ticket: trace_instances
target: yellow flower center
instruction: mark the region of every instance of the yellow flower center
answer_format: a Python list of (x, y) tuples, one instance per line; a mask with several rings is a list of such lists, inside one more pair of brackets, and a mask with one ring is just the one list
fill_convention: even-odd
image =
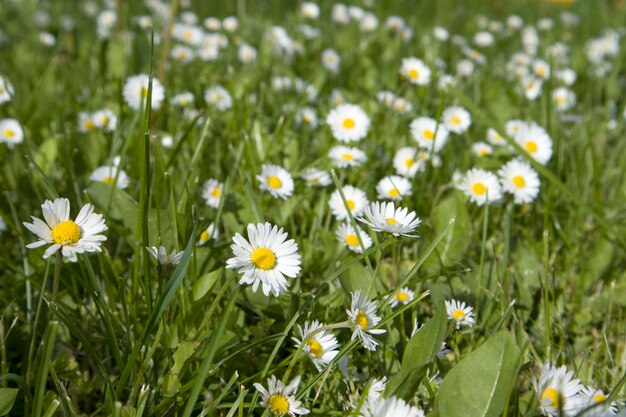
[(482, 149), (480, 149), (479, 153), (481, 156), (485, 156), (489, 154), (489, 153), (488, 149), (484, 148)]
[(543, 67), (538, 67), (536, 71), (537, 75), (541, 76), (539, 77), (544, 77), (546, 73), (546, 69)]
[(143, 98), (147, 98), (148, 94), (148, 89), (144, 87), (142, 87), (140, 93), (141, 94)]
[(353, 200), (347, 200), (347, 204), (350, 210), (353, 210), (355, 208), (355, 204)]
[(542, 400), (547, 398), (550, 399), (550, 406), (554, 408), (559, 408), (560, 402), (560, 394), (558, 390), (554, 388), (547, 388), (542, 392), (540, 397), (541, 399)]
[(278, 394), (274, 394), (269, 397), (268, 401), (268, 405), (270, 412), (274, 414), (279, 415), (287, 414), (289, 411), (289, 403), (286, 397), (282, 395)]
[(108, 125), (109, 121), (109, 118), (106, 116), (102, 116), (101, 119), (101, 124), (104, 125)]
[(410, 69), (408, 73), (410, 79), (414, 80), (418, 78), (419, 76), (419, 72), (415, 69)]
[(345, 242), (350, 246), (355, 247), (359, 245), (358, 239), (356, 235), (354, 234), (348, 234), (344, 239)]
[(463, 310), (459, 309), (456, 309), (452, 314), (453, 319), (459, 321), (457, 320), (461, 320), (465, 319), (466, 315)]
[(362, 311), (364, 310), (359, 309), (355, 322), (359, 326), (364, 330), (368, 330), (369, 326), (368, 320), (366, 314)]
[(252, 253), (251, 258), (252, 262), (257, 266), (255, 267), (265, 270), (269, 270), (274, 268), (276, 264), (276, 257), (273, 251), (267, 248), (262, 247), (255, 249)]
[(185, 60), (187, 56), (186, 52), (182, 51), (180, 51), (178, 55), (178, 59), (181, 60)]
[(433, 131), (429, 129), (425, 129), (423, 132), (423, 137), (428, 140), (433, 140), (435, 136), (435, 135)]
[(85, 122), (85, 127), (88, 131), (93, 129), (94, 127), (94, 123), (91, 119), (87, 119)]
[(115, 182), (115, 178), (113, 177), (107, 176), (102, 179), (102, 183), (103, 182), (107, 184), (114, 184)]
[(321, 345), (317, 340), (313, 339), (307, 342), (307, 344), (311, 353), (317, 358), (321, 358), (323, 353), (323, 349)]
[(397, 223), (397, 220), (393, 218), (386, 218), (385, 221), (386, 219), (387, 224), (391, 226)]
[(183, 38), (188, 41), (190, 41), (192, 39), (192, 35), (190, 31), (189, 33), (188, 31), (183, 33)]
[(532, 153), (536, 152), (538, 148), (536, 142), (532, 141), (528, 141), (525, 145), (525, 149), (530, 153)]
[(80, 228), (73, 220), (67, 220), (60, 223), (52, 229), (51, 234), (53, 241), (57, 244), (63, 245), (68, 244), (74, 244), (78, 242), (81, 236), (81, 232)]
[(211, 196), (215, 198), (219, 198), (221, 196), (222, 192), (220, 187), (215, 187), (211, 194)]
[(406, 167), (412, 167), (415, 163), (415, 161), (411, 158), (406, 158), (404, 162)]
[(269, 176), (267, 180), (269, 186), (275, 189), (279, 189), (282, 185), (282, 181), (276, 176)]
[(410, 297), (408, 293), (404, 292), (398, 292), (395, 296), (396, 300), (397, 300), (400, 302), (406, 302)]
[(523, 188), (525, 185), (525, 181), (523, 177), (521, 176), (515, 176), (512, 180), (513, 184), (517, 187), (519, 188)]
[(560, 105), (565, 104), (566, 100), (567, 99), (563, 96), (557, 96), (555, 100), (556, 104)]
[(593, 396), (593, 400), (597, 403), (600, 403), (606, 401), (607, 397), (606, 395), (599, 393), (598, 393)]
[(343, 127), (347, 129), (351, 129), (355, 127), (355, 121), (351, 118), (345, 118), (343, 121)]
[(397, 102), (395, 103), (395, 107), (398, 111), (402, 111), (404, 110), (406, 105), (405, 104), (404, 102)]
[(207, 230), (205, 230), (201, 233), (200, 238), (200, 240), (203, 241), (207, 241), (209, 238), (209, 234)]
[(392, 188), (388, 193), (390, 197), (398, 197), (400, 195), (398, 190), (396, 188)]
[(15, 132), (13, 130), (9, 129), (5, 129), (4, 134), (5, 137), (11, 138), (15, 136)]
[(457, 116), (453, 116), (451, 120), (452, 124), (457, 125), (461, 122), (460, 118)]
[(487, 189), (485, 185), (479, 182), (474, 184), (473, 183), (472, 190), (473, 192), (478, 195), (484, 195), (487, 191)]
[(350, 161), (354, 159), (353, 155), (348, 153), (344, 154), (340, 157), (344, 160)]

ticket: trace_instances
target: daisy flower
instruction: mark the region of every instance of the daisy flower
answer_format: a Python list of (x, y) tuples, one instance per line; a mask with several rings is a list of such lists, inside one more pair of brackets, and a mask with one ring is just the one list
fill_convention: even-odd
[(375, 400), (382, 397), (387, 385), (387, 377), (383, 377), (381, 378), (376, 378), (372, 383), (367, 394), (369, 400)]
[(393, 160), (393, 164), (397, 174), (410, 178), (414, 177), (418, 171), (422, 171), (425, 167), (424, 161), (418, 158), (418, 153), (416, 148), (408, 147), (403, 147), (398, 150), (395, 155)]
[(392, 107), (393, 103), (396, 98), (396, 96), (393, 92), (384, 90), (377, 93), (376, 96), (377, 101), (387, 107)]
[(367, 135), (370, 124), (370, 119), (363, 110), (359, 106), (351, 104), (341, 104), (333, 109), (328, 115), (325, 122), (330, 126), (334, 138), (343, 142), (359, 141)]
[(170, 54), (171, 58), (179, 62), (183, 63), (189, 63), (193, 59), (194, 55), (194, 51), (190, 48), (186, 46), (180, 45), (176, 45), (171, 49)]
[(391, 105), (393, 109), (400, 113), (406, 113), (411, 112), (413, 108), (412, 104), (405, 99), (401, 97), (396, 97), (393, 101)]
[(322, 53), (321, 57), (324, 67), (328, 70), (333, 73), (338, 73), (341, 60), (339, 54), (333, 49), (325, 49)]
[[(503, 137), (494, 129), (490, 128), (488, 128), (487, 133), (487, 140), (491, 145), (498, 146), (503, 146), (507, 145), (507, 143)], [(511, 136), (510, 133), (509, 136)]]
[(362, 294), (360, 289), (352, 293), (352, 297), (351, 308), (346, 312), (353, 327), (353, 332), (351, 340), (355, 340), (357, 336), (365, 348), (371, 351), (375, 351), (379, 342), (371, 336), (386, 333), (385, 329), (372, 329), (379, 323), (381, 318), (377, 316), (376, 306), (373, 302), (368, 300), (366, 294)]
[(301, 125), (306, 125), (312, 127), (316, 127), (318, 123), (317, 115), (314, 109), (309, 107), (306, 107), (299, 110), (295, 117), (296, 124)]
[(232, 106), (232, 98), (230, 94), (226, 89), (221, 86), (214, 86), (216, 87), (209, 88), (205, 90), (204, 95), (205, 101), (210, 105), (221, 111), (229, 110)]
[(517, 133), (514, 138), (517, 143), (531, 155), (531, 157), (541, 164), (544, 165), (551, 159), (553, 151), (552, 146), (552, 140), (546, 131), (541, 127), (533, 123), (531, 123)]
[(95, 169), (90, 176), (90, 180), (104, 183), (113, 185), (120, 189), (124, 189), (128, 187), (129, 183), (129, 178), (125, 171), (119, 169), (118, 165), (114, 163), (114, 165), (110, 166), (102, 166)]
[(590, 407), (594, 407), (590, 410), (583, 415), (590, 417), (607, 417), (616, 415), (619, 410), (616, 402), (608, 403), (607, 402), (608, 395), (601, 390), (590, 387), (583, 386), (577, 396), (577, 401), (578, 399), (580, 409), (586, 409)]
[(376, 189), (379, 199), (403, 200), (403, 198), (412, 194), (411, 185), (410, 181), (403, 177), (395, 175), (391, 175), (383, 178), (377, 183)]
[(222, 23), (222, 27), (228, 32), (233, 32), (237, 30), (239, 26), (239, 22), (236, 16), (230, 16), (223, 19)]
[(202, 29), (195, 25), (191, 24), (179, 23), (175, 23), (172, 28), (172, 32), (171, 34), (172, 38), (178, 41), (183, 42), (187, 44), (197, 46), (201, 43), (203, 35)]
[[(368, 200), (364, 191), (355, 187), (347, 185), (343, 187), (343, 192), (348, 206), (353, 216), (357, 216), (361, 214), (368, 203)], [(349, 218), (348, 213), (340, 195), (339, 190), (335, 190), (330, 196), (329, 205), (332, 213), (337, 220), (344, 220)]]
[(569, 89), (565, 87), (561, 87), (556, 89), (552, 92), (552, 100), (557, 110), (562, 111), (566, 111), (572, 108), (576, 103), (576, 96), (574, 92)]
[(438, 152), (442, 149), (446, 142), (449, 134), (448, 129), (442, 124), (438, 124), (436, 120), (426, 117), (420, 117), (413, 120), (410, 124), (410, 133), (420, 147), (424, 148), (430, 151), (431, 149), (435, 152)]
[(372, 203), (364, 209), (364, 218), (359, 216), (358, 220), (370, 226), (374, 231), (390, 233), (394, 236), (418, 237), (411, 234), (420, 225), (421, 221), (412, 210), (410, 213), (407, 208), (403, 208), (399, 207), (396, 209), (393, 202), (383, 202), (381, 203), (377, 201)]
[(11, 101), (14, 91), (12, 84), (5, 78), (1, 76), (0, 77), (0, 104), (2, 104)]
[(550, 76), (550, 67), (548, 63), (542, 60), (536, 60), (533, 64), (532, 66), (533, 72), (536, 76), (542, 79), (547, 80)]
[(417, 85), (426, 85), (430, 83), (431, 71), (429, 67), (424, 64), (421, 60), (414, 57), (407, 58), (403, 58), (400, 71), (400, 74), (405, 78), (411, 83)]
[(295, 377), (287, 387), (282, 381), (275, 379), (277, 378), (273, 375), (267, 379), (268, 390), (260, 384), (255, 382), (254, 386), (260, 393), (262, 397), (261, 405), (266, 408), (272, 414), (281, 416), (287, 414), (291, 416), (308, 414), (309, 410), (303, 407), (301, 402), (296, 399), (294, 394), (300, 382), (300, 376)]
[(173, 97), (171, 101), (173, 105), (181, 107), (185, 107), (189, 106), (194, 103), (194, 97), (193, 93), (186, 91), (178, 94)]
[(340, 168), (355, 167), (361, 166), (367, 159), (366, 153), (357, 148), (343, 146), (335, 146), (330, 149), (328, 155), (332, 162), (333, 166)]
[(541, 91), (543, 84), (542, 80), (536, 77), (532, 76), (527, 76), (522, 79), (521, 83), (522, 91), (527, 100), (534, 100), (538, 98), (541, 93)]
[(396, 291), (389, 299), (389, 304), (391, 308), (394, 308), (400, 304), (406, 305), (414, 299), (414, 292), (407, 287), (403, 287)]
[(277, 165), (263, 164), (261, 174), (256, 177), (259, 182), (260, 189), (264, 191), (269, 191), (272, 196), (276, 198), (286, 199), (292, 195), (294, 190), (294, 183), (291, 174), (283, 168)]
[(21, 143), (24, 137), (24, 133), (22, 128), (19, 122), (14, 119), (10, 118), (1, 120), (0, 121), (0, 143), (5, 143), (8, 148), (13, 148), (17, 144)]
[(95, 125), (93, 114), (88, 112), (78, 112), (78, 127), (80, 133), (87, 133), (94, 130), (96, 126)]
[(203, 184), (202, 191), (202, 196), (205, 200), (206, 204), (214, 208), (218, 208), (222, 197), (223, 190), (224, 184), (215, 179), (209, 179)]
[(112, 110), (106, 109), (96, 111), (92, 116), (92, 119), (95, 127), (99, 128), (107, 132), (111, 132), (116, 129), (118, 120), (116, 114)]
[(363, 417), (424, 417), (424, 411), (417, 408), (406, 403), (403, 399), (392, 396), (388, 398), (380, 397), (377, 399), (369, 399), (363, 409)]
[(199, 246), (203, 245), (209, 241), (210, 240), (217, 240), (219, 237), (219, 232), (216, 227), (214, 223), (210, 223), (207, 228), (201, 232), (198, 243)]
[(514, 138), (520, 132), (527, 127), (527, 123), (522, 120), (517, 119), (513, 119), (508, 121), (505, 123), (505, 131), (507, 135)]
[(475, 155), (480, 157), (490, 155), (493, 153), (493, 148), (488, 144), (484, 142), (477, 142), (472, 145), (472, 149)]
[(308, 186), (315, 186), (322, 187), (331, 184), (332, 180), (329, 173), (325, 171), (314, 168), (310, 168), (303, 170), (300, 174), (300, 178), (306, 181)]
[[(303, 350), (310, 358), (317, 370), (321, 372), (335, 357), (338, 353), (338, 342), (335, 336), (325, 330), (321, 330), (307, 340)], [(312, 322), (305, 322), (303, 329), (300, 325), (296, 326), (301, 336), (301, 340), (292, 336), (292, 340), (296, 343), (296, 349), (299, 349), (303, 341), (312, 333), (325, 326), (316, 320)]]
[(239, 46), (237, 55), (241, 63), (246, 64), (253, 62), (257, 59), (257, 49), (250, 45), (242, 42)]
[[(123, 96), (128, 106), (135, 111), (144, 108), (148, 93), (150, 77), (146, 74), (138, 74), (128, 78), (123, 89)], [(157, 78), (152, 79), (151, 107), (158, 110), (165, 96), (165, 89)]]
[(572, 416), (576, 414), (580, 407), (580, 402), (577, 398), (577, 394), (583, 389), (579, 379), (573, 379), (574, 374), (573, 370), (568, 372), (565, 366), (556, 368), (546, 361), (542, 366), (539, 378), (533, 381), (533, 385), (538, 398), (539, 398), (541, 411), (544, 415), (556, 417), (561, 415), (566, 416)]
[(68, 258), (72, 263), (77, 261), (77, 254), (87, 252), (101, 252), (100, 242), (107, 240), (101, 233), (108, 230), (102, 215), (93, 213), (93, 205), (89, 204), (83, 206), (75, 220), (70, 220), (70, 204), (67, 198), (58, 198), (53, 201), (46, 200), (41, 206), (45, 222), (31, 215), (32, 223), (23, 222), (24, 226), (40, 239), (25, 246), (29, 248), (35, 248), (51, 244), (44, 253), (43, 258), (46, 259), (61, 249), (63, 256)]
[(533, 170), (529, 163), (520, 159), (513, 159), (504, 165), (497, 173), (500, 177), (503, 190), (508, 193), (513, 194), (515, 204), (524, 204), (529, 203), (536, 199), (540, 189), (540, 180), (537, 172)]
[[(362, 253), (362, 249), (359, 243), (358, 237), (354, 229), (351, 224), (347, 223), (343, 223), (337, 228), (336, 235), (339, 241), (343, 244), (349, 249), (356, 253)], [(370, 248), (372, 244), (372, 239), (357, 226), (357, 229), (364, 247), (366, 250)]]
[(484, 170), (476, 168), (473, 168), (467, 172), (461, 182), (459, 187), (470, 199), (470, 200), (480, 206), (486, 203), (491, 203), (499, 201), (502, 197), (502, 192), (500, 184), (497, 177), (493, 174)]
[(469, 306), (466, 306), (465, 302), (460, 302), (456, 300), (450, 300), (452, 301), (445, 300), (445, 304), (447, 313), (449, 319), (456, 322), (456, 328), (458, 329), (462, 326), (472, 326), (475, 322), (473, 308)]
[(160, 265), (166, 265), (173, 266), (178, 264), (182, 258), (184, 252), (178, 252), (174, 249), (169, 255), (166, 251), (165, 246), (160, 246), (159, 248), (155, 247), (146, 247), (146, 250), (158, 261)]
[(243, 274), (239, 284), (252, 284), (252, 291), (255, 293), (261, 283), (264, 295), (268, 296), (271, 292), (274, 296), (278, 296), (286, 291), (290, 284), (284, 277), (295, 278), (300, 271), (300, 257), (297, 244), (293, 239), (286, 241), (288, 235), (276, 226), (267, 223), (249, 224), (247, 228), (249, 242), (238, 233), (233, 238), (234, 244), (230, 246), (235, 256), (227, 260), (227, 269), (236, 269)]
[(451, 132), (459, 134), (463, 133), (467, 131), (471, 124), (471, 115), (465, 108), (457, 106), (453, 106), (445, 109), (442, 114), (442, 121), (447, 129)]

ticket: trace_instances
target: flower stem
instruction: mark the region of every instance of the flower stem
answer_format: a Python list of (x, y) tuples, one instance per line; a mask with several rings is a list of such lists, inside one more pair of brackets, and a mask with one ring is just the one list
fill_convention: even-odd
[[(62, 250), (60, 249), (56, 251), (55, 262), (55, 267), (54, 271), (53, 284), (51, 300), (52, 304), (56, 305), (60, 279), (62, 263)], [(49, 314), (50, 319), (52, 315), (52, 311), (50, 308)]]

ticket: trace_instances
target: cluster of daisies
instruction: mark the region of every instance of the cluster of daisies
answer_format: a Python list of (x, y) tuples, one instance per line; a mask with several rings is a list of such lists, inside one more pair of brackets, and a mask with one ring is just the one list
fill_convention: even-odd
[[(13, 118), (6, 118), (4, 119), (0, 119), (0, 143), (4, 143), (8, 148), (12, 148), (23, 141), (24, 137), (24, 132), (19, 121)], [(12, 84), (4, 77), (0, 74), (0, 106), (9, 102), (13, 99), (14, 91)]]
[[(332, 215), (337, 239), (348, 250), (361, 254), (371, 248), (378, 235), (415, 238), (422, 220), (409, 207), (416, 175), (442, 165), (447, 144), (472, 137), (472, 116), (469, 110), (456, 104), (444, 108), (439, 117), (415, 113), (418, 104), (408, 97), (433, 85), (442, 92), (479, 72), (487, 64), (497, 42), (519, 35), (522, 49), (506, 59), (508, 64), (494, 72), (517, 86), (519, 95), (532, 102), (547, 93), (557, 111), (565, 112), (576, 108), (574, 88), (577, 74), (571, 67), (570, 47), (565, 39), (553, 44), (541, 44), (542, 35), (552, 30), (556, 22), (543, 18), (533, 26), (514, 14), (502, 22), (478, 17), (479, 30), (468, 40), (437, 25), (431, 34), (439, 46), (457, 47), (461, 58), (452, 69), (441, 58), (404, 56), (394, 70), (400, 81), (398, 91), (382, 90), (373, 98), (379, 105), (349, 103), (338, 89), (332, 89), (328, 98), (332, 108), (326, 113), (319, 104), (322, 91), (315, 84), (297, 76), (274, 75), (269, 81), (274, 94), (297, 98), (304, 106), (297, 107), (293, 119), (295, 128), (332, 137), (332, 142), (321, 166), (353, 172), (372, 162), (362, 143), (379, 139), (372, 137), (372, 109), (392, 110), (411, 119), (402, 126), (412, 142), (395, 147), (389, 170), (372, 191), (359, 188), (358, 183), (336, 185), (327, 202), (328, 212)], [(500, 203), (508, 193), (516, 204), (531, 204), (540, 194), (540, 177), (531, 164), (548, 165), (554, 150), (549, 132), (531, 120), (508, 120), (501, 135), (498, 129), (488, 128), (485, 141), (473, 142), (471, 149), (478, 158), (494, 155), (496, 147), (510, 159), (495, 172), (473, 167), (452, 180), (476, 205)], [(313, 319), (297, 326), (292, 339), (296, 353), (310, 359), (318, 373), (335, 364), (348, 380), (347, 358), (340, 358), (340, 344), (334, 329), (351, 329), (351, 340), (369, 351), (376, 351), (385, 332), (379, 309), (405, 307), (416, 299), (411, 287), (393, 289), (378, 301), (364, 291), (352, 291), (343, 322), (328, 324)], [(282, 227), (267, 223), (247, 224), (247, 238), (237, 232), (232, 238), (232, 255), (224, 266), (240, 273), (239, 284), (275, 298), (287, 293), (302, 272), (300, 246)], [(191, 11), (183, 11), (171, 25), (170, 65), (186, 65), (196, 61), (228, 60), (227, 47), (236, 47), (236, 59), (242, 66), (257, 63), (258, 50), (237, 34), (239, 23), (236, 17), (200, 19)], [(107, 228), (103, 217), (88, 203), (72, 221), (69, 200), (61, 198), (41, 204), (44, 220), (34, 217), (23, 225), (38, 237), (28, 248), (46, 247), (43, 258), (59, 253), (74, 263), (84, 252), (101, 252)], [(606, 417), (616, 414), (616, 403), (608, 403), (603, 391), (581, 385), (566, 368), (545, 364), (534, 386), (543, 414), (572, 416), (592, 406), (587, 415)], [(293, 196), (297, 179), (316, 189), (333, 185), (332, 173), (313, 164), (294, 171), (296, 179), (285, 167), (266, 162), (255, 175), (259, 191), (278, 203)], [(306, 44), (298, 39), (319, 39), (323, 33), (314, 25), (322, 12), (315, 2), (303, 2), (300, 7), (301, 22), (295, 34), (278, 25), (266, 29), (262, 40), (289, 64), (306, 51)], [(423, 417), (425, 412), (399, 398), (382, 396), (387, 378), (381, 376), (370, 385), (364, 402), (349, 393), (348, 408), (366, 417), (393, 416)], [(302, 376), (295, 376), (288, 384), (272, 375), (265, 384), (253, 384), (261, 395), (261, 404), (273, 415), (310, 413), (296, 394)], [(151, 109), (160, 109), (166, 97), (166, 87), (157, 79), (142, 73), (128, 77), (121, 94), (127, 107), (137, 112), (146, 108), (149, 95)], [(620, 35), (608, 30), (602, 36), (589, 41), (586, 51), (594, 76), (606, 75), (619, 51)], [(363, 37), (378, 30), (380, 21), (374, 13), (358, 6), (335, 3), (331, 9), (330, 19), (339, 26), (354, 25)], [(78, 130), (84, 134), (97, 129), (110, 133), (118, 128), (118, 116), (112, 109), (78, 113)], [(125, 190), (131, 182), (118, 157), (95, 169), (89, 178)], [(98, 37), (110, 38), (118, 21), (113, 1), (106, 1), (107, 7), (101, 11), (86, 1), (83, 12), (95, 19)], [(144, 32), (153, 26), (166, 28), (171, 7), (162, 0), (147, 0), (146, 5), (153, 14), (133, 17), (133, 23)], [(219, 117), (232, 108), (235, 98), (224, 85), (214, 84), (203, 90), (204, 104)], [(473, 308), (460, 300), (445, 300), (445, 308), (452, 327), (472, 327), (476, 322)], [(200, 100), (191, 91), (181, 90), (167, 96), (168, 102), (188, 120), (204, 115), (196, 107)], [(224, 204), (226, 184), (218, 178), (208, 178), (198, 193), (215, 214)], [(11, 147), (22, 142), (24, 133), (17, 119), (0, 119), (0, 141)], [(145, 248), (160, 267), (173, 267), (181, 261), (184, 252), (156, 246)], [(411, 28), (400, 16), (387, 16), (383, 31), (406, 42), (414, 36)], [(342, 68), (342, 52), (327, 46), (317, 58), (326, 72), (335, 76)], [(198, 246), (219, 238), (218, 224), (210, 223), (198, 236)], [(0, 105), (12, 100), (14, 91), (9, 81), (0, 76)], [(573, 30), (578, 23), (577, 15), (563, 14), (560, 23), (565, 30)], [(44, 36), (42, 42), (54, 45), (54, 39)], [(366, 232), (358, 224), (367, 226), (373, 233)], [(243, 99), (254, 100), (254, 92)], [(162, 145), (172, 146), (170, 137)], [(413, 333), (420, 330), (416, 322)]]
[(574, 379), (574, 371), (568, 371), (565, 366), (557, 367), (551, 363), (547, 362), (542, 365), (539, 377), (533, 383), (535, 392), (539, 400), (541, 411), (544, 415), (554, 417), (573, 417), (582, 413), (586, 416), (601, 417), (611, 417), (618, 414), (618, 405), (616, 401), (608, 401), (608, 396), (603, 390), (581, 384), (579, 379)]

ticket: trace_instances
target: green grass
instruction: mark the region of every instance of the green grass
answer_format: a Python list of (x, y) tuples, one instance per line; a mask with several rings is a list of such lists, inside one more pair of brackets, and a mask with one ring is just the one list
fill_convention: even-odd
[[(357, 2), (378, 16), (379, 29), (366, 34), (354, 22), (341, 27), (330, 20), (332, 2), (321, 2), (321, 19), (307, 22), (298, 12), (300, 1), (191, 1), (200, 23), (208, 16), (239, 16), (239, 27), (216, 61), (181, 64), (164, 55), (163, 26), (155, 19), (154, 37), (134, 23), (133, 17), (150, 13), (142, 2), (117, 2), (119, 19), (109, 38), (96, 35), (96, 18), (85, 14), (83, 2), (3, 2), (0, 13), (6, 38), (0, 45), (0, 72), (15, 88), (13, 100), (0, 105), (0, 119), (16, 118), (25, 130), (24, 142), (12, 148), (0, 143), (0, 215), (8, 227), (0, 234), (0, 416), (267, 416), (254, 383), (266, 384), (266, 378), (303, 378), (295, 395), (316, 416), (342, 416), (366, 406), (365, 394), (375, 378), (388, 377), (387, 394), (401, 397), (433, 416), (532, 416), (541, 413), (533, 384), (544, 361), (566, 366), (585, 384), (603, 390), (613, 400), (623, 401), (626, 369), (626, 188), (623, 177), (626, 155), (623, 86), (626, 75), (624, 43), (605, 78), (592, 76), (584, 45), (608, 28), (622, 28), (626, 10), (622, 1), (578, 1), (570, 6), (520, 1), (389, 1)], [(441, 166), (430, 165), (411, 180), (413, 192), (400, 203), (420, 216), (419, 239), (378, 234), (359, 224), (375, 241), (362, 255), (347, 251), (334, 235), (338, 224), (326, 203), (334, 190), (350, 185), (363, 189), (374, 202), (377, 181), (394, 173), (393, 156), (399, 147), (415, 145), (407, 126), (417, 116), (435, 117), (455, 103), (473, 114), (469, 132), (451, 136), (440, 154)], [(496, 45), (482, 49), (488, 62), (447, 92), (437, 88), (437, 58), (452, 72), (463, 56), (458, 45), (433, 40), (432, 29), (437, 24), (471, 41), (481, 15), (503, 23), (514, 12), (533, 25), (542, 17), (552, 17), (556, 27), (540, 34), (539, 57), (546, 59), (545, 47), (561, 40), (569, 46), (570, 67), (577, 71), (575, 122), (564, 121), (549, 99), (557, 80), (549, 79), (536, 102), (524, 99), (507, 73), (506, 63), (521, 47), (520, 36), (497, 37)], [(267, 222), (280, 226), (298, 243), (302, 270), (286, 292), (277, 298), (238, 284), (241, 275), (225, 268), (235, 233), (245, 235), (248, 223)], [(26, 249), (35, 238), (21, 223), (41, 216), (41, 203), (58, 196), (70, 199), (72, 219), (87, 202), (103, 215), (108, 227), (102, 253), (81, 254), (76, 263), (42, 259), (44, 249)], [(501, 204), (479, 207), (453, 186), (453, 174), (477, 167), (495, 172), (517, 152), (531, 161), (541, 178), (541, 192), (533, 203), (519, 206), (508, 195)], [(372, 121), (367, 138), (353, 145), (366, 152), (369, 161), (361, 168), (332, 169), (327, 153), (337, 143), (323, 120), (334, 106), (329, 97), (334, 90), (364, 109)], [(546, 129), (555, 143), (551, 162), (539, 166), (508, 136), (513, 149), (497, 148), (493, 155), (477, 158), (470, 149), (491, 127), (504, 134), (504, 123), (512, 118), (534, 121)], [(320, 373), (291, 340), (296, 326), (315, 319), (330, 326), (339, 341), (340, 351), (327, 369)], [(377, 351), (366, 351), (345, 326), (352, 290), (368, 291), (382, 319)], [(160, 109), (131, 110), (121, 92), (128, 75), (161, 72), (167, 96)], [(263, 164), (282, 165), (295, 179), (295, 192), (284, 201), (260, 190), (257, 178)], [(79, 133), (78, 112), (111, 108), (119, 118), (116, 130)], [(411, 55), (424, 60), (434, 73), (430, 85), (415, 88), (399, 76), (400, 60)], [(304, 49), (290, 60), (277, 55), (264, 36), (268, 27), (281, 25)], [(131, 181), (126, 190), (88, 180), (95, 167), (109, 164), (115, 155)], [(457, 330), (444, 311), (443, 300), (463, 300), (475, 309), (476, 325)], [(313, 101), (295, 90), (274, 91), (271, 80), (278, 76), (299, 77), (318, 91)], [(222, 113), (204, 102), (204, 90), (220, 83), (231, 93), (234, 107)], [(185, 252), (177, 267), (159, 266), (144, 248), (159, 245)], [(389, 89), (414, 105), (408, 114), (400, 114), (376, 102), (377, 92)], [(333, 183), (326, 187), (307, 187), (297, 175), (309, 166), (331, 171)], [(219, 208), (209, 207), (202, 198), (202, 183), (212, 177), (224, 183)], [(389, 15), (401, 15), (415, 33), (406, 43), (383, 27)], [(405, 286), (415, 291), (414, 301), (392, 310), (385, 298)], [(170, 100), (182, 90), (194, 93), (196, 114), (187, 115)], [(320, 56), (325, 48), (334, 48), (342, 58), (337, 75), (324, 70)], [(316, 109), (319, 127), (298, 127), (296, 112), (305, 105)], [(238, 60), (236, 44), (243, 40), (259, 50), (256, 62), (244, 65)], [(567, 29), (558, 18), (564, 10), (581, 16), (579, 27)], [(215, 222), (220, 237), (198, 246), (202, 230)], [(306, 40), (297, 29), (304, 22), (320, 29), (320, 37)], [(33, 21), (37, 9), (49, 12), (50, 24), (40, 29)], [(42, 29), (56, 36), (56, 46), (43, 46), (38, 38)], [(60, 18), (70, 16), (75, 26), (65, 31)], [(354, 381), (346, 379), (341, 372), (345, 358)], [(167, 134), (174, 138), (170, 149), (160, 141)], [(425, 326), (412, 337), (414, 320)], [(438, 356), (443, 340), (450, 350)]]

